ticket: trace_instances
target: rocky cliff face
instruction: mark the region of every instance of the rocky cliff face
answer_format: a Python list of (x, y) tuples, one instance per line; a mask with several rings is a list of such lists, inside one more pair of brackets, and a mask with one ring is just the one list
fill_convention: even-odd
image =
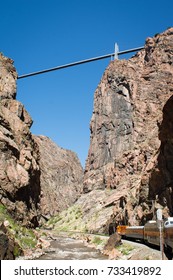
[[(173, 113), (173, 27), (160, 34), (156, 34), (153, 38), (147, 38), (144, 50), (138, 52), (135, 56), (128, 60), (118, 60), (112, 61), (106, 70), (96, 90), (94, 98), (94, 108), (90, 126), (91, 134), (90, 145), (84, 178), (84, 191), (86, 194), (82, 196), (78, 203), (85, 206), (85, 212), (88, 208), (93, 209), (91, 204), (97, 203), (98, 212), (98, 216), (106, 216), (107, 218), (100, 218), (100, 227), (106, 227), (106, 221), (112, 220), (133, 225), (142, 223), (151, 218), (153, 214), (153, 206), (158, 207), (162, 207), (165, 215), (173, 216)], [(96, 201), (91, 203), (94, 196)], [(96, 227), (99, 231), (99, 226)]]
[(83, 170), (81, 165), (77, 156), (74, 152), (60, 148), (47, 137), (43, 136), (34, 136), (34, 140), (38, 145), (40, 154), (40, 158), (39, 163), (41, 174), (40, 180), (41, 184), (41, 197), (40, 202), (41, 212), (44, 217), (49, 218), (54, 215), (63, 210), (66, 209), (74, 203), (82, 192), (82, 188)]
[(37, 137), (33, 136), (30, 131), (32, 120), (22, 104), (15, 99), (16, 95), (16, 84), (17, 74), (12, 60), (0, 55), (0, 203), (5, 206), (10, 214), (23, 225), (34, 227), (39, 225), (41, 216), (48, 217), (69, 206), (77, 199), (81, 190), (81, 182), (83, 173), (81, 165), (77, 157), (73, 152), (61, 149), (49, 139), (43, 136)]
[(0, 200), (2, 204), (6, 206), (8, 210), (14, 218), (26, 225), (34, 226), (38, 225), (40, 186), (40, 173), (38, 163), (39, 154), (38, 152), (38, 148), (34, 141), (30, 131), (30, 127), (32, 123), (32, 119), (26, 111), (23, 105), (15, 99), (16, 95), (16, 82), (17, 74), (13, 65), (13, 61), (1, 55), (0, 58), (0, 78), (1, 76), (0, 83)]

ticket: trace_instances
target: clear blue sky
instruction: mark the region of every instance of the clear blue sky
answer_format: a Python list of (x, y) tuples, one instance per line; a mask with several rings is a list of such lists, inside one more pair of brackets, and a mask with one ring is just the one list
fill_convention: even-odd
[[(146, 37), (162, 32), (168, 27), (173, 26), (173, 1), (169, 0), (140, 0), (118, 0), (120, 1), (112, 0), (1, 0), (1, 11), (0, 24), (1, 28), (0, 41), (0, 51), (14, 60), (14, 64), (19, 75), (80, 60), (113, 52), (115, 41), (119, 44), (120, 50), (123, 50), (144, 45)], [(17, 84), (18, 88), (17, 99), (23, 103), (32, 117), (34, 121), (32, 132), (37, 135), (44, 135), (48, 136), (60, 146), (75, 151), (78, 155), (84, 167), (88, 151), (90, 134), (89, 125), (93, 108), (93, 100), (94, 92), (100, 80), (102, 75), (110, 60), (106, 60), (95, 62), (53, 72), (25, 79), (18, 80)]]

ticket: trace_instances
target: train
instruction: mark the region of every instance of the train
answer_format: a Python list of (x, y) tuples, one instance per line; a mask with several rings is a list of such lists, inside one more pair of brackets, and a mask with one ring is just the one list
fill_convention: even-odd
[(160, 231), (162, 235), (162, 239), (165, 250), (165, 251), (169, 252), (173, 257), (173, 217), (168, 217), (167, 219), (162, 222), (158, 223), (160, 222), (153, 220), (149, 221), (143, 226), (132, 226), (118, 225), (116, 229), (116, 232), (122, 236), (122, 237), (127, 238), (138, 240), (147, 244), (156, 245), (156, 246), (160, 246), (160, 239), (161, 241), (160, 235)]

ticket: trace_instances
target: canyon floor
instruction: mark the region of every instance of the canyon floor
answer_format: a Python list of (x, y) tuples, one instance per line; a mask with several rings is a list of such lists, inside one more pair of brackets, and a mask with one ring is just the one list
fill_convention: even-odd
[[(94, 259), (101, 260), (107, 259), (112, 260), (162, 260), (162, 255), (159, 248), (153, 248), (141, 243), (127, 240), (121, 240), (121, 243), (110, 250), (105, 250), (105, 246), (108, 242), (109, 236), (97, 235), (92, 234), (68, 233), (63, 232), (58, 234), (52, 231), (47, 231), (46, 234), (45, 243), (49, 244), (43, 249), (36, 251), (33, 255), (31, 252), (26, 255), (24, 259), (56, 260), (90, 260)], [(172, 258), (164, 254), (164, 261)], [(21, 256), (19, 259), (23, 259)]]

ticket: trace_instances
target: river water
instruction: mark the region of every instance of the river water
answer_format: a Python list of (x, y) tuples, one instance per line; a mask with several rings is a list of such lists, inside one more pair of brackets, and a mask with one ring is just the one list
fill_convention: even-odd
[(107, 257), (103, 255), (97, 250), (96, 249), (85, 246), (83, 242), (81, 240), (77, 240), (67, 237), (56, 237), (56, 240), (51, 242), (51, 244), (50, 253), (49, 251), (44, 255), (43, 255), (38, 259), (41, 260), (90, 260), (95, 259), (100, 260), (107, 259)]

